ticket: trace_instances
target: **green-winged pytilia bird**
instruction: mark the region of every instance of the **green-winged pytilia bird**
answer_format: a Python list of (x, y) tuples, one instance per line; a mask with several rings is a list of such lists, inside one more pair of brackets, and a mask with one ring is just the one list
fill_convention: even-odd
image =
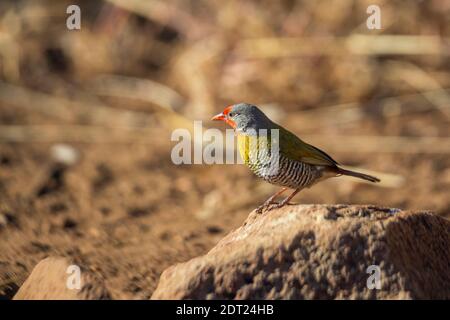
[[(259, 212), (273, 204), (277, 208), (285, 205), (300, 191), (328, 178), (344, 175), (355, 177), (373, 182), (380, 182), (378, 178), (365, 174), (341, 168), (337, 162), (323, 151), (303, 141), (294, 134), (272, 121), (256, 106), (245, 103), (240, 103), (228, 107), (221, 113), (213, 117), (212, 120), (221, 120), (230, 125), (235, 131), (238, 138), (238, 145), (240, 154), (245, 164), (259, 177), (270, 183), (284, 187), (273, 195), (256, 210)], [(292, 193), (279, 203), (274, 202), (275, 198), (289, 188), (294, 189)]]

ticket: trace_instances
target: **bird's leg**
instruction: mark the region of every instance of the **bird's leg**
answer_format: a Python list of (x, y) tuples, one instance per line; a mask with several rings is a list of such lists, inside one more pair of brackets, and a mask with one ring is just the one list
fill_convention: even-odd
[(283, 187), (283, 188), (274, 194), (265, 201), (264, 204), (268, 204), (266, 205), (272, 204), (274, 199), (288, 189), (287, 187)]
[(289, 202), (297, 193), (303, 189), (304, 188), (297, 188), (299, 189), (295, 189), (288, 197), (287, 196), (284, 200), (277, 204), (276, 205), (274, 208), (280, 208), (284, 206), (289, 203)]
[(278, 196), (282, 194), (282, 193), (288, 189), (289, 188), (285, 187), (280, 190), (267, 199), (263, 204), (259, 206), (256, 210), (257, 213), (262, 213), (262, 210), (267, 207), (271, 204), (273, 204), (273, 200)]

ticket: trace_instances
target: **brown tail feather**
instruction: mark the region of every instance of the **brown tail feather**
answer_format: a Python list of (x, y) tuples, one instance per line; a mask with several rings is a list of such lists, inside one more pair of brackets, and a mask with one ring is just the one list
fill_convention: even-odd
[(340, 168), (338, 168), (338, 173), (344, 175), (351, 176), (366, 180), (372, 182), (376, 183), (377, 182), (381, 182), (379, 181), (381, 180), (376, 177), (369, 175), (353, 171), (347, 170)]

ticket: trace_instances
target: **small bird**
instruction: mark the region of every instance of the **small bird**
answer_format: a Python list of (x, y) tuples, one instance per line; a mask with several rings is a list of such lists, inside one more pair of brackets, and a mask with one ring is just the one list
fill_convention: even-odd
[[(323, 151), (303, 141), (291, 132), (270, 120), (257, 106), (245, 103), (239, 103), (225, 108), (223, 112), (213, 117), (212, 120), (225, 122), (233, 128), (237, 136), (239, 152), (244, 162), (251, 170), (257, 176), (272, 184), (284, 187), (256, 209), (259, 214), (265, 209), (284, 207), (300, 190), (310, 187), (319, 182), (329, 178), (343, 175), (352, 176), (372, 182), (379, 182), (379, 178), (358, 172), (343, 169), (336, 161)], [(274, 202), (275, 198), (284, 192), (289, 188), (295, 190), (281, 202)]]

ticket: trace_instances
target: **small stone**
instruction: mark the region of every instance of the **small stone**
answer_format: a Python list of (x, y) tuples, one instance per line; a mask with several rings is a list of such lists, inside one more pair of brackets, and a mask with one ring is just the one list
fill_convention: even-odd
[(0, 227), (6, 227), (8, 223), (8, 219), (7, 218), (4, 214), (0, 214)]
[(63, 164), (67, 166), (71, 166), (77, 163), (79, 159), (79, 151), (70, 145), (66, 144), (56, 144), (51, 147), (51, 155), (53, 159), (55, 162)]
[[(59, 257), (49, 257), (39, 262), (34, 268), (29, 276), (12, 299), (17, 300), (91, 300), (110, 299), (111, 297), (102, 280), (89, 271), (84, 271), (75, 264), (71, 263), (68, 259)], [(76, 280), (77, 268), (79, 268), (80, 281)], [(78, 289), (78, 283), (80, 284)]]

